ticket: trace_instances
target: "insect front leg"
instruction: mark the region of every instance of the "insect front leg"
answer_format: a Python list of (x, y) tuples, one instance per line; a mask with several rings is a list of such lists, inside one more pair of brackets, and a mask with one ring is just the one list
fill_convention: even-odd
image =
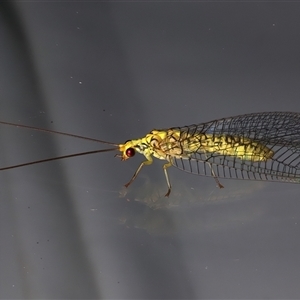
[(142, 162), (130, 180), (127, 184), (125, 184), (126, 189), (136, 178), (138, 174), (144, 165), (151, 165), (153, 161), (152, 157), (150, 156), (146, 158), (148, 159), (147, 160)]
[(170, 195), (171, 189), (171, 185), (169, 179), (169, 177), (167, 171), (167, 167), (168, 169), (171, 165), (172, 166), (171, 162), (164, 164), (163, 167), (164, 172), (168, 187), (168, 190), (166, 194), (165, 193), (165, 197), (168, 197)]

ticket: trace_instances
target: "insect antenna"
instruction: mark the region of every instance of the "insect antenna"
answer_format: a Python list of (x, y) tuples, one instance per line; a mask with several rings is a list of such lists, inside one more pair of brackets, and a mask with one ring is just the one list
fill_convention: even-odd
[(19, 128), (23, 128), (42, 132), (56, 134), (80, 139), (85, 140), (101, 143), (115, 146), (115, 148), (96, 150), (71, 154), (60, 156), (49, 158), (33, 161), (4, 167), (0, 167), (0, 171), (1, 171), (18, 168), (22, 167), (41, 163), (68, 158), (81, 156), (93, 154), (97, 153), (113, 151), (118, 149), (119, 145), (117, 144), (101, 140), (87, 137), (58, 131), (40, 128), (35, 127), (21, 124), (14, 123), (2, 121), (0, 121), (0, 124)]
[(119, 145), (115, 143), (105, 141), (97, 139), (73, 134), (46, 129), (34, 127), (35, 126), (30, 126), (21, 124), (13, 123), (2, 121), (0, 121), (0, 124), (19, 128), (23, 128), (33, 130), (47, 133), (51, 133), (60, 135), (72, 137), (85, 140), (92, 141), (105, 144), (116, 146), (118, 147)]
[(67, 158), (82, 156), (87, 155), (104, 152), (107, 152), (117, 150), (117, 148), (108, 148), (110, 149), (105, 149), (89, 151), (85, 152), (71, 154), (55, 157), (38, 160), (35, 161), (18, 164), (5, 167), (1, 167), (0, 170), (1, 171), (18, 168), (31, 165), (47, 162), (51, 161), (64, 159)]

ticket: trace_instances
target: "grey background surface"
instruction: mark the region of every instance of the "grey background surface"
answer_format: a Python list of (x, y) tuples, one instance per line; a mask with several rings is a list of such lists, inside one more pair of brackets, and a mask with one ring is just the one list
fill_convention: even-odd
[[(124, 163), (114, 157), (114, 153), (98, 154), (0, 172), (0, 298), (108, 298), (113, 299), (148, 298), (300, 298), (300, 262), (299, 257), (300, 209), (299, 186), (290, 184), (232, 181), (224, 180), (225, 189), (217, 190), (214, 180), (190, 175), (172, 168), (170, 175), (174, 188), (170, 198), (165, 200), (166, 185), (160, 162), (145, 168), (125, 194), (123, 187), (143, 159), (138, 156)], [(198, 2), (38, 2), (0, 2), (0, 62), (0, 120), (14, 122), (87, 136), (118, 143), (143, 136), (152, 129), (186, 125), (239, 114), (264, 111), (300, 111), (300, 57), (299, 16), (300, 2), (226, 2), (220, 3)], [(3, 166), (70, 153), (104, 148), (104, 145), (36, 132), (0, 126), (0, 162)]]

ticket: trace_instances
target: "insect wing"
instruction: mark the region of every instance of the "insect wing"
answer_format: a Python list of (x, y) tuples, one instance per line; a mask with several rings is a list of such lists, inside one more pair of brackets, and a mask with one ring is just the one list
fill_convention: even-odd
[[(191, 138), (187, 145), (184, 145), (184, 139), (181, 140), (182, 148), (190, 149), (187, 155), (174, 157), (170, 156), (169, 159), (174, 166), (184, 171), (199, 175), (238, 179), (281, 181), (300, 183), (300, 113), (278, 112), (271, 112), (269, 113), (256, 113), (221, 119), (205, 123), (177, 128), (173, 128), (173, 130), (179, 130), (182, 137), (190, 136), (197, 139)], [(237, 149), (245, 149), (247, 142), (251, 146), (253, 151), (259, 154), (261, 158), (255, 158), (255, 154), (247, 155), (238, 155), (232, 152), (233, 147), (238, 154)], [(235, 147), (231, 142), (231, 148), (222, 147), (220, 141), (229, 140), (236, 140)], [(209, 147), (199, 139), (199, 136), (210, 139), (214, 144)]]

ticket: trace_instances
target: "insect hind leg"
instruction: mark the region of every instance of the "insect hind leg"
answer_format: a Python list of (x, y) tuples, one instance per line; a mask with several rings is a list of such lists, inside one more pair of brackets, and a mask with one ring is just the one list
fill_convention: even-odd
[(224, 188), (224, 187), (220, 182), (218, 178), (214, 173), (213, 169), (210, 170), (212, 170), (212, 174), (214, 179), (216, 183), (219, 188)]
[(211, 174), (215, 181), (217, 185), (217, 187), (221, 188), (219, 189), (223, 188), (225, 187), (220, 183), (220, 182), (216, 174), (215, 173), (213, 168), (211, 164), (208, 160), (207, 156), (205, 153), (206, 159), (206, 163), (208, 164), (211, 171)]

